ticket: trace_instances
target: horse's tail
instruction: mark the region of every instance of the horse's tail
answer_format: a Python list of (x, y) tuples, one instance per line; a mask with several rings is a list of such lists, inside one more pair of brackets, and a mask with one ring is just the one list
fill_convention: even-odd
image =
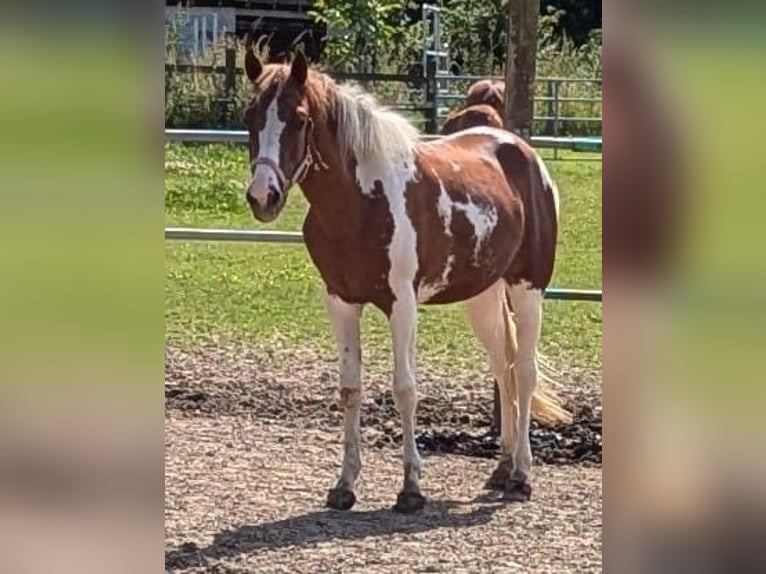
[[(560, 424), (571, 424), (573, 420), (572, 414), (562, 406), (560, 399), (547, 383), (557, 383), (556, 379), (545, 373), (544, 369), (560, 375), (551, 366), (549, 362), (536, 349), (536, 359), (538, 363), (538, 381), (532, 399), (531, 413), (533, 418), (542, 424), (550, 426)], [(506, 302), (507, 306), (505, 323), (507, 344), (512, 344), (509, 321), (513, 320), (511, 315), (513, 308), (509, 288), (506, 288)]]

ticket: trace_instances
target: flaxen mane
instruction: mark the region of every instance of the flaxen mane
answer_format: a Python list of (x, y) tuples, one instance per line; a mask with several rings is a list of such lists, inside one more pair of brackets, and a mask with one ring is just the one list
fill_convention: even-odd
[(362, 163), (374, 158), (382, 163), (394, 163), (404, 155), (411, 153), (419, 138), (419, 132), (407, 119), (395, 112), (380, 106), (372, 95), (363, 92), (355, 86), (337, 86), (336, 92), (337, 136), (341, 152), (345, 155), (353, 154), (358, 162)]
[[(320, 121), (325, 120), (334, 112), (337, 123), (337, 138), (341, 154), (347, 157), (352, 154), (358, 163), (363, 163), (371, 159), (385, 163), (397, 162), (402, 156), (412, 152), (420, 137), (419, 131), (403, 116), (392, 110), (380, 105), (373, 95), (365, 92), (359, 87), (353, 84), (339, 85), (329, 76), (314, 67), (309, 70), (309, 80), (306, 84), (307, 95), (311, 105), (312, 113), (318, 115)], [(283, 82), (289, 74), (289, 64), (263, 75), (259, 82), (259, 88), (263, 90), (274, 81)]]

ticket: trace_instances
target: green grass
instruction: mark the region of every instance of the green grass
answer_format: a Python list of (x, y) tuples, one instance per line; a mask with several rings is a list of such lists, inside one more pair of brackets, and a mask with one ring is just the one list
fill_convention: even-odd
[[(264, 348), (288, 346), (334, 350), (334, 343), (320, 297), (321, 282), (302, 245), (217, 243), (166, 241), (166, 336), (169, 343), (188, 346), (223, 338)], [(256, 224), (243, 201), (247, 164), (244, 146), (166, 144), (166, 226), (300, 230), (307, 203), (299, 192), (291, 195), (280, 219), (269, 225)], [(586, 155), (564, 153), (564, 161), (549, 161), (550, 169), (559, 186), (562, 200), (561, 241), (553, 284), (557, 287), (601, 288), (601, 161), (573, 161)], [(601, 304), (545, 301), (542, 351), (561, 362), (586, 369), (601, 369)], [(420, 307), (418, 355), (420, 363), (447, 361), (449, 367), (484, 365), (484, 353), (472, 334), (461, 305)], [(389, 332), (383, 314), (370, 306), (365, 313), (363, 338), (367, 360), (388, 360), (390, 352)]]

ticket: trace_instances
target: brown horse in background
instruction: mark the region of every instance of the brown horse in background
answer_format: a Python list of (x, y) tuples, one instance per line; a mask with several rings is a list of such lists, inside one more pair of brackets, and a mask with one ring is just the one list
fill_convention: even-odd
[(484, 79), (474, 82), (468, 89), (465, 101), (457, 109), (450, 113), (442, 127), (441, 131), (442, 135), (447, 135), (476, 126), (486, 126), (512, 130), (513, 128), (504, 119), (505, 82), (488, 79)]
[(464, 107), (468, 107), (476, 105), (485, 104), (490, 106), (495, 109), (501, 118), (504, 116), (505, 82), (502, 81), (489, 79), (483, 79), (472, 84), (468, 89)]
[(441, 130), (442, 135), (449, 135), (473, 127), (483, 126), (494, 127), (500, 129), (504, 129), (504, 122), (502, 116), (498, 113), (494, 107), (487, 104), (478, 104), (462, 108), (450, 114), (445, 121)]

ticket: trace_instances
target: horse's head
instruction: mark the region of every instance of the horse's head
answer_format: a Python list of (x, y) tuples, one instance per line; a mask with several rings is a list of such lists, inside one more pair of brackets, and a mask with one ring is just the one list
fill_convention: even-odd
[(245, 67), (248, 78), (253, 82), (256, 92), (245, 113), (245, 119), (249, 133), (249, 156), (252, 176), (247, 188), (246, 197), (255, 218), (263, 223), (276, 219), (285, 203), (288, 191), (293, 185), (302, 181), (312, 163), (311, 145), (313, 124), (309, 112), (306, 91), (308, 64), (303, 54), (299, 51), (290, 66), (269, 64), (265, 66), (249, 47), (245, 57)]
[(492, 106), (502, 118), (504, 114), (505, 82), (501, 81), (497, 81), (489, 79), (484, 79), (476, 82), (469, 87), (465, 102), (465, 107), (476, 105), (484, 104)]

